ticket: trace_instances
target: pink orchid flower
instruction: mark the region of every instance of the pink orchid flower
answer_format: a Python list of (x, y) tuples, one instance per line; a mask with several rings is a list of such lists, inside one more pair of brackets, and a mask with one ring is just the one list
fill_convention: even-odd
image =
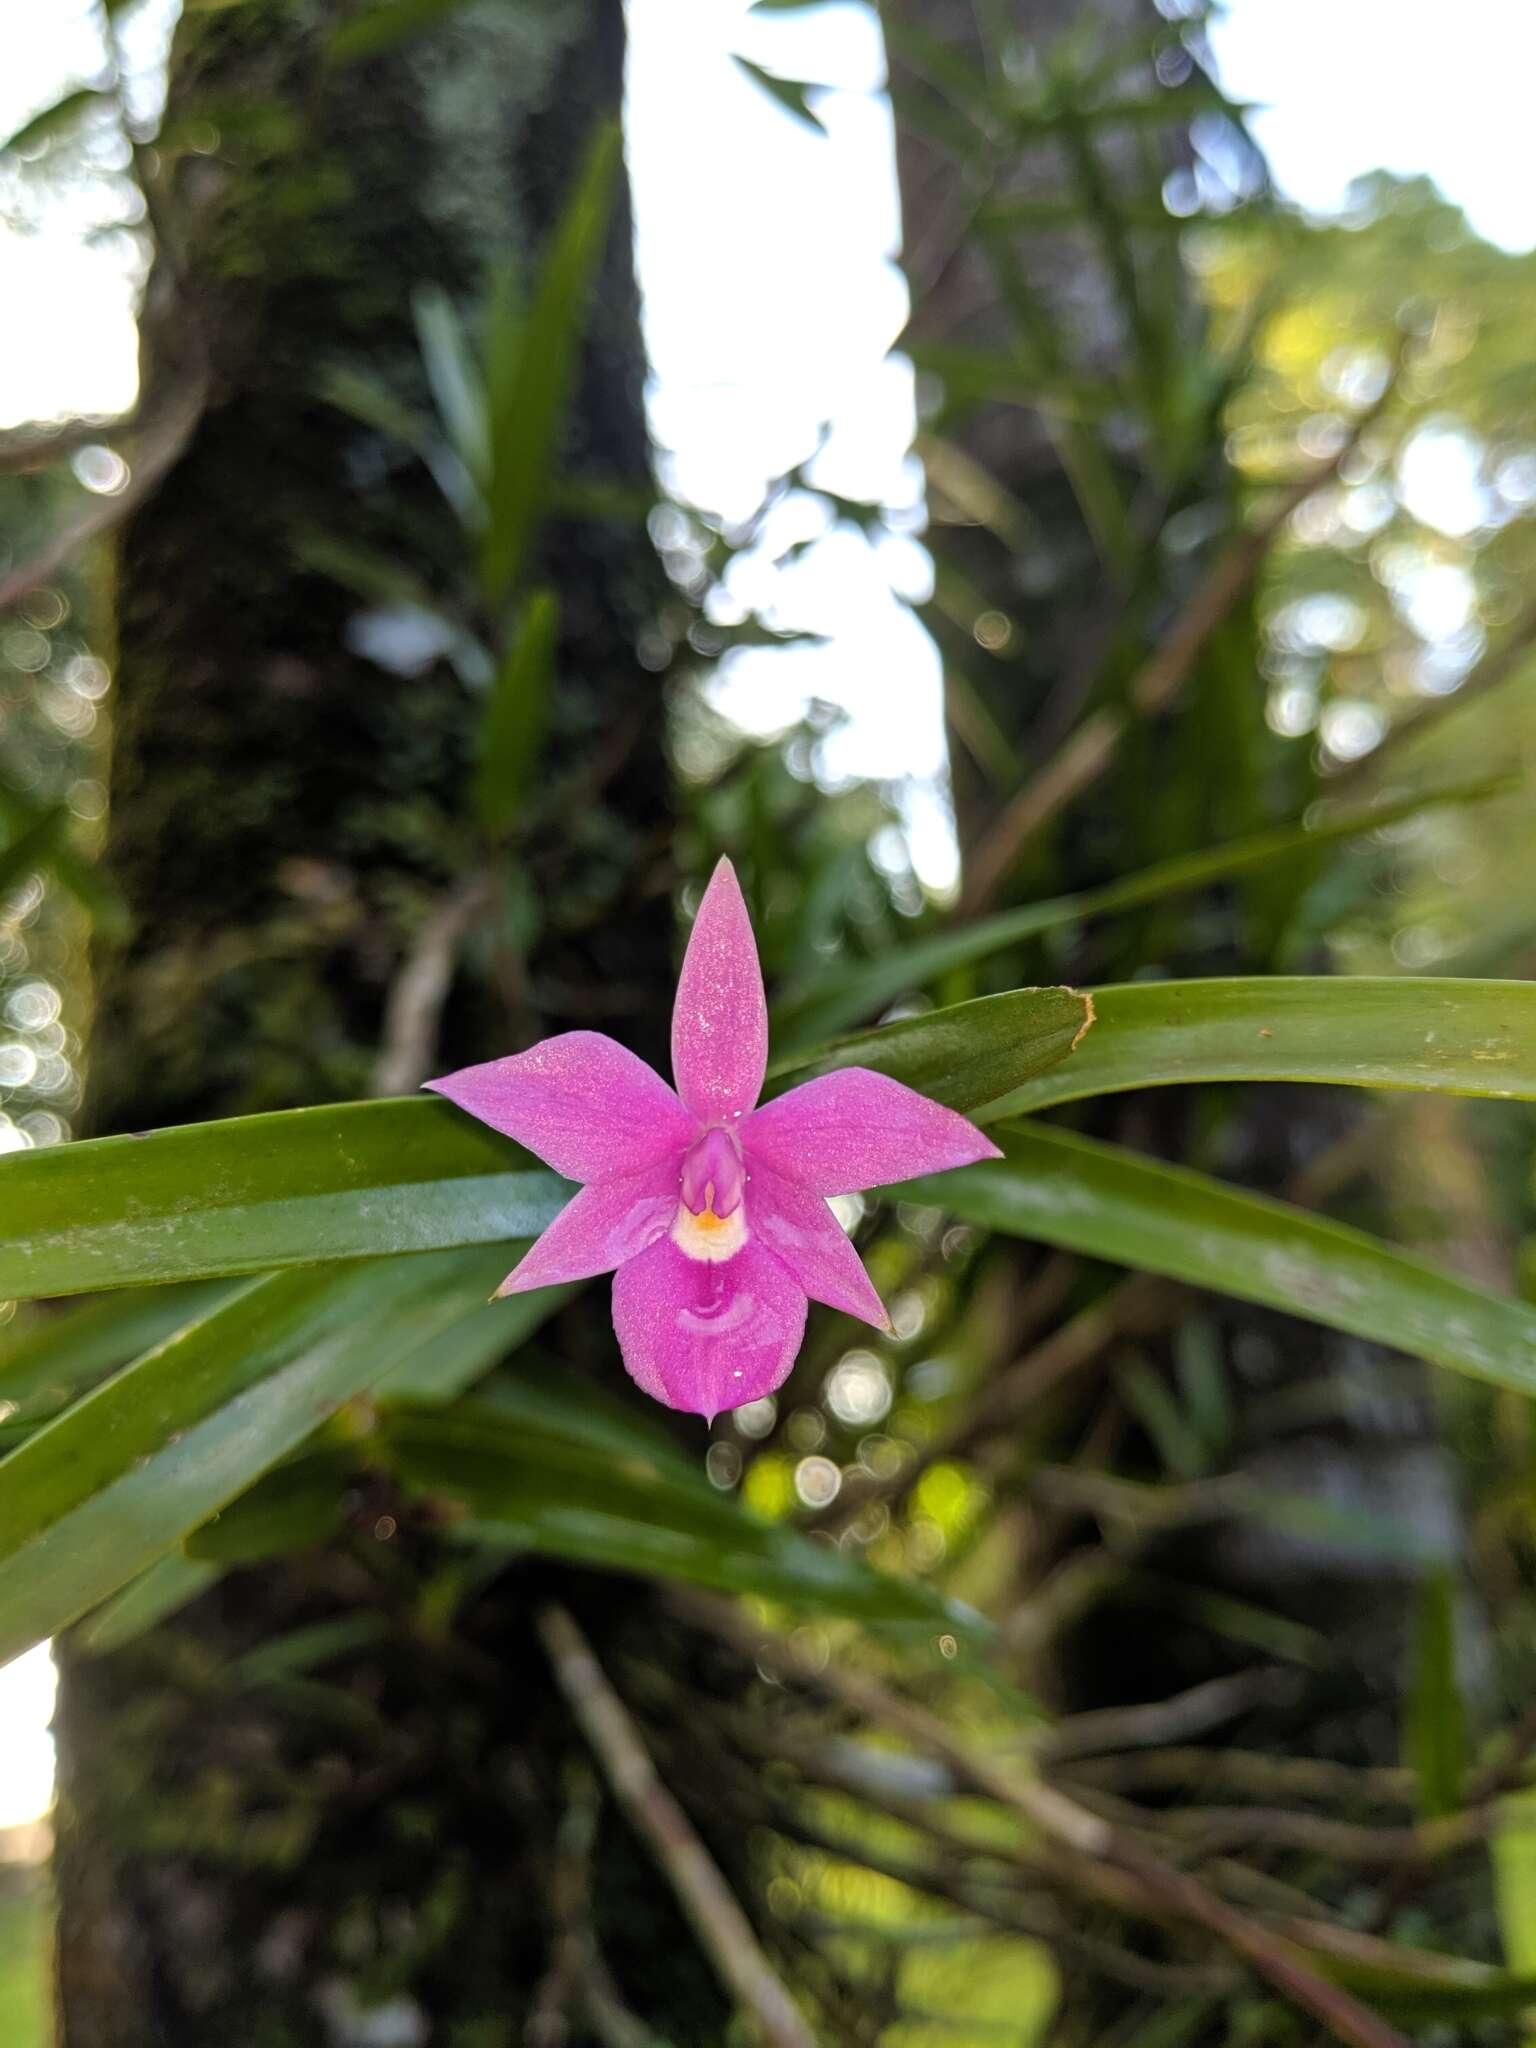
[(614, 1271), (612, 1317), (626, 1367), (642, 1389), (665, 1404), (709, 1417), (768, 1395), (785, 1380), (798, 1352), (811, 1299), (889, 1331), (889, 1318), (826, 1198), (1002, 1155), (967, 1119), (877, 1072), (853, 1066), (812, 1080), (758, 1108), (769, 1045), (764, 987), (748, 912), (731, 862), (721, 859), (707, 888), (687, 946), (675, 1000), (671, 1041), (676, 1093), (634, 1054), (601, 1033), (572, 1030), (523, 1053), (473, 1066), (425, 1084), (583, 1185), (497, 1291), (503, 1295)]

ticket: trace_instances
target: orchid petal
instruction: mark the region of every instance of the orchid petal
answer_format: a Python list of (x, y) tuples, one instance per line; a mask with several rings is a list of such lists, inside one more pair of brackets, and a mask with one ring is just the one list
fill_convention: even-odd
[(425, 1084), (492, 1127), (513, 1138), (561, 1174), (585, 1183), (633, 1173), (662, 1159), (680, 1154), (697, 1134), (697, 1125), (665, 1082), (638, 1057), (604, 1034), (575, 1030), (546, 1040), (524, 1053), (471, 1066)]
[(581, 1189), (533, 1244), (496, 1293), (501, 1296), (609, 1272), (640, 1253), (670, 1229), (678, 1208), (678, 1169), (669, 1158), (633, 1174), (614, 1177)]
[(730, 1259), (717, 1264), (689, 1258), (668, 1236), (619, 1268), (613, 1284), (613, 1321), (627, 1370), (646, 1393), (674, 1408), (712, 1417), (767, 1395), (786, 1379), (804, 1334), (807, 1296), (772, 1252), (750, 1241)]
[(784, 1265), (809, 1298), (859, 1318), (889, 1333), (891, 1322), (857, 1252), (823, 1197), (756, 1162), (752, 1165), (749, 1182), (749, 1213), (752, 1232)]
[(705, 892), (685, 953), (674, 1005), (671, 1040), (674, 1078), (683, 1102), (705, 1123), (727, 1119), (751, 1109), (761, 1090), (767, 1059), (767, 1014), (761, 971), (747, 908), (731, 862), (721, 859)]
[(814, 1079), (756, 1110), (738, 1129), (750, 1170), (759, 1164), (824, 1196), (853, 1192), (1002, 1155), (970, 1121), (886, 1076), (856, 1066)]

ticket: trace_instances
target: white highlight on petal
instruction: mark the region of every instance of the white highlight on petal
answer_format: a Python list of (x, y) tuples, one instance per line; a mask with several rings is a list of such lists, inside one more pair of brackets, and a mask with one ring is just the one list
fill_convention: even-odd
[(686, 1256), (702, 1262), (723, 1263), (741, 1249), (748, 1237), (744, 1204), (739, 1205), (728, 1217), (718, 1217), (708, 1208), (696, 1215), (681, 1201), (670, 1232), (673, 1241)]

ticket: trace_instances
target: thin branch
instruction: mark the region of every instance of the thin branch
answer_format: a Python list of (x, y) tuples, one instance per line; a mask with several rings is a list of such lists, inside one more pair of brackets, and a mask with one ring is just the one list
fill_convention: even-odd
[(470, 925), (487, 903), (491, 885), (489, 875), (480, 871), (446, 895), (424, 923), (390, 987), (384, 1013), (381, 1045), (370, 1092), (379, 1097), (413, 1093), (430, 1074), (435, 1060), (442, 1009), (450, 989), (460, 946)]
[(43, 545), (39, 552), (0, 580), (0, 614), (9, 611), (60, 573), (82, 550), (118, 527), (149, 495), (187, 447), (206, 405), (206, 382), (195, 377), (182, 386), (165, 405), (153, 428), (132, 446), (128, 483), (115, 496), (98, 498)]
[[(1341, 1807), (1402, 1809), (1414, 1806), (1415, 1782), (1412, 1772), (1397, 1768), (1346, 1765), (1329, 1760), (1226, 1748), (1159, 1747), (1108, 1756), (1104, 1751), (1129, 1748), (1121, 1737), (1100, 1742), (1090, 1730), (1087, 1747), (1077, 1748), (1073, 1732), (1085, 1723), (1112, 1723), (1148, 1713), (1156, 1715), (1185, 1701), (1258, 1678), (1264, 1688), (1247, 1683), (1234, 1713), (1273, 1695), (1272, 1681), (1290, 1682), (1290, 1673), (1271, 1673), (1247, 1673), (1210, 1681), (1153, 1708), (1110, 1709), (1061, 1721), (1034, 1745), (1034, 1753), (1050, 1765), (1069, 1763), (1071, 1779), (1108, 1790), (1150, 1794), (1179, 1793), (1198, 1787), (1261, 1800), (1310, 1801), (1336, 1810)], [(1156, 1743), (1161, 1739), (1148, 1731), (1146, 1741)], [(1172, 1724), (1169, 1734), (1184, 1732)]]
[(1106, 706), (1087, 718), (1014, 798), (970, 858), (958, 912), (961, 918), (974, 915), (992, 901), (1009, 877), (1029, 839), (1100, 778), (1109, 767), (1134, 720), (1152, 718), (1170, 707), (1201, 654), (1254, 582), (1272, 546), (1300, 506), (1331, 481), (1396, 391), (1396, 370), (1376, 402), (1359, 415), (1338, 453), (1289, 486), (1267, 518), (1233, 542), (1217, 559), (1158, 645), (1129, 680), (1124, 708)]
[(575, 1621), (565, 1609), (552, 1605), (539, 1612), (536, 1625), (556, 1678), (620, 1806), (652, 1851), (723, 1982), (771, 2048), (815, 2048), (813, 2036), (768, 1961), (747, 1918), (685, 1814), (659, 1776), (632, 1717), (603, 1672)]
[(1354, 2048), (1409, 2048), (1406, 2038), (1346, 1992), (1317, 1975), (1296, 1945), (1279, 1937), (1061, 1791), (971, 1750), (935, 1715), (845, 1662), (834, 1660), (822, 1668), (785, 1638), (753, 1628), (730, 1605), (709, 1596), (673, 1589), (671, 1603), (767, 1669), (831, 1697), (861, 1715), (884, 1724), (948, 1763), (964, 1784), (1023, 1816), (1060, 1855), (1064, 1876), (1100, 1896), (1112, 1892), (1129, 1911), (1193, 1923), (1211, 1933), (1293, 2003)]
[(1278, 1683), (1290, 1684), (1289, 1674), (1260, 1670), (1250, 1670), (1209, 1680), (1163, 1700), (1088, 1712), (1064, 1718), (1029, 1744), (1033, 1755), (1050, 1763), (1097, 1756), (1114, 1751), (1153, 1748), (1176, 1757), (1210, 1760), (1228, 1756), (1232, 1752), (1168, 1751), (1163, 1745), (1218, 1727), (1259, 1704), (1273, 1700)]

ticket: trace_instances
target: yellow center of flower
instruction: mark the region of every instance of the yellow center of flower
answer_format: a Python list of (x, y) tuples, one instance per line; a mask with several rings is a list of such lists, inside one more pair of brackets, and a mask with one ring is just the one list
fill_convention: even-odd
[(728, 1216), (719, 1216), (708, 1206), (696, 1213), (680, 1201), (671, 1231), (672, 1241), (689, 1257), (708, 1263), (722, 1262), (733, 1256), (747, 1240), (747, 1230), (744, 1205), (740, 1205)]

